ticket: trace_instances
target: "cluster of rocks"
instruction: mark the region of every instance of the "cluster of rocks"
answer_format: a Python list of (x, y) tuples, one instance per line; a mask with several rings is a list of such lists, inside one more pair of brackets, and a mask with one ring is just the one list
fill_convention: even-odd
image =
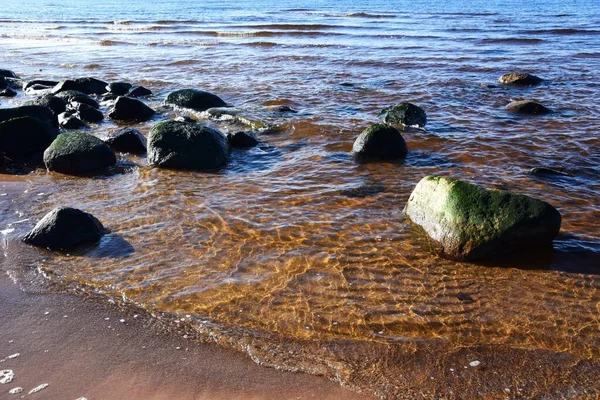
[[(127, 121), (148, 121), (157, 112), (134, 97), (150, 95), (146, 89), (121, 82), (107, 84), (92, 77), (59, 82), (33, 81), (23, 85), (25, 91), (32, 92), (48, 91), (25, 106), (0, 110), (0, 151), (3, 157), (15, 161), (22, 160), (43, 152), (43, 162), (48, 170), (68, 174), (78, 174), (104, 169), (115, 164), (117, 159), (113, 149), (138, 154), (147, 152), (148, 164), (156, 167), (207, 171), (219, 169), (229, 162), (232, 147), (245, 148), (255, 146), (259, 140), (250, 132), (236, 132), (228, 134), (187, 118), (157, 122), (146, 137), (131, 127), (112, 132), (105, 140), (83, 132), (59, 132), (59, 128), (67, 129), (101, 121), (104, 117), (94, 96), (102, 96), (102, 101), (113, 101), (108, 118)], [(526, 248), (549, 246), (557, 235), (561, 224), (561, 214), (549, 204), (523, 195), (485, 188), (471, 183), (444, 177), (428, 176), (419, 182), (412, 193), (404, 210), (406, 216), (436, 243), (442, 256), (462, 260), (478, 260)], [(382, 122), (367, 127), (355, 140), (352, 151), (359, 161), (401, 160), (406, 157), (408, 149), (400, 130), (406, 127), (425, 128), (427, 116), (424, 110), (412, 103), (401, 103), (385, 109), (379, 115)], [(80, 210), (61, 207), (50, 212), (23, 238), (26, 243), (54, 250), (65, 250), (84, 243), (97, 241), (107, 231), (95, 217)], [(166, 96), (165, 105), (198, 111), (218, 110), (231, 106), (215, 94), (195, 89), (181, 89)], [(500, 77), (500, 83), (521, 86), (540, 84), (541, 79), (529, 74), (510, 73)], [(506, 107), (517, 112), (540, 114), (550, 110), (532, 101), (521, 101)], [(19, 79), (12, 73), (0, 70), (3, 79)]]

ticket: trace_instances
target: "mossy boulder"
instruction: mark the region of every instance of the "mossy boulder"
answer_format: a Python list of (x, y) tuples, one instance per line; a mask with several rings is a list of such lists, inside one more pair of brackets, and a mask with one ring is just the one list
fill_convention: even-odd
[(166, 98), (165, 103), (171, 105), (191, 109), (198, 111), (204, 111), (210, 108), (227, 106), (227, 103), (218, 96), (212, 93), (195, 89), (182, 89), (170, 93)]
[(74, 102), (86, 104), (98, 109), (101, 108), (97, 101), (92, 98), (88, 95), (82, 92), (71, 90), (66, 90), (68, 91), (63, 91), (56, 94), (56, 96), (62, 98), (70, 103)]
[(389, 125), (383, 124), (373, 124), (364, 130), (357, 138), (354, 143), (352, 151), (355, 156), (361, 161), (368, 161), (401, 159), (405, 157), (407, 153), (407, 147), (401, 133), (395, 128)]
[(414, 126), (422, 128), (426, 125), (427, 119), (425, 111), (421, 108), (411, 103), (404, 102), (385, 109), (381, 111), (379, 116), (385, 123), (390, 124), (409, 126)]
[(78, 79), (60, 81), (51, 91), (56, 94), (61, 92), (70, 90), (77, 91), (88, 94), (102, 94), (106, 92), (108, 83), (94, 78), (76, 78)]
[(10, 119), (21, 117), (31, 117), (36, 118), (57, 127), (57, 124), (55, 116), (51, 109), (45, 106), (35, 105), (26, 105), (22, 106), (13, 108), (0, 109), (0, 122), (6, 121)]
[(34, 105), (46, 107), (50, 108), (55, 115), (61, 114), (66, 111), (67, 103), (66, 99), (51, 94), (47, 94), (39, 97), (39, 98), (32, 100), (26, 102), (25, 105)]
[(77, 175), (107, 168), (115, 164), (116, 160), (115, 154), (111, 148), (101, 140), (89, 134), (77, 132), (60, 134), (45, 151), (43, 159), (47, 169), (51, 171), (61, 172), (60, 173)]
[(54, 209), (44, 216), (27, 235), (23, 237), (23, 242), (39, 247), (46, 248), (52, 250), (68, 250), (83, 244), (98, 242), (106, 231), (103, 225), (97, 218), (90, 214), (80, 210), (68, 207), (59, 207)]
[(520, 114), (533, 115), (540, 115), (547, 114), (552, 111), (541, 104), (536, 102), (532, 100), (518, 100), (510, 102), (506, 107), (506, 110), (516, 113)]
[(15, 161), (24, 160), (42, 153), (53, 141), (59, 133), (58, 129), (44, 121), (28, 116), (24, 116), (0, 122), (0, 154), (9, 159)]
[(125, 97), (118, 97), (113, 107), (109, 112), (109, 117), (114, 120), (137, 121), (146, 121), (152, 118), (156, 112), (141, 101), (136, 99)]
[(159, 123), (152, 128), (148, 138), (148, 160), (149, 164), (161, 167), (180, 169), (203, 170), (215, 170), (225, 165), (229, 161), (230, 146), (226, 136), (219, 131), (202, 124), (176, 121), (171, 120)]
[(137, 130), (129, 127), (126, 127), (109, 133), (104, 142), (108, 144), (113, 150), (125, 153), (138, 154), (146, 154), (147, 139)]
[(543, 81), (542, 79), (534, 75), (527, 73), (515, 72), (511, 72), (502, 75), (498, 80), (501, 84), (520, 86), (532, 86), (537, 85)]
[(443, 177), (427, 176), (420, 181), (414, 189), (404, 210), (408, 218), (423, 229), (441, 248), (441, 254), (448, 258), (462, 260), (478, 260), (511, 253), (525, 249), (541, 248), (550, 246), (560, 230), (561, 214), (548, 203), (530, 197), (501, 190), (488, 189), (468, 182)]

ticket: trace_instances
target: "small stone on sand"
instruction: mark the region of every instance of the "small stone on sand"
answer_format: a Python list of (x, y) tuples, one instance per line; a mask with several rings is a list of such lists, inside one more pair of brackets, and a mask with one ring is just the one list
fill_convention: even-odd
[(480, 365), (482, 363), (479, 361), (473, 361), (468, 364), (472, 367), (476, 367)]
[(20, 353), (17, 353), (13, 354), (7, 357), (8, 359), (12, 359), (16, 358), (20, 356)]
[(44, 383), (30, 390), (28, 394), (31, 394), (36, 393), (44, 389), (50, 385), (48, 383)]
[(16, 387), (12, 389), (9, 392), (9, 394), (18, 394), (22, 392), (23, 392), (23, 388), (21, 387)]
[(11, 383), (15, 376), (13, 370), (7, 370), (9, 369), (5, 370), (1, 370), (0, 373), (0, 384), (6, 384)]

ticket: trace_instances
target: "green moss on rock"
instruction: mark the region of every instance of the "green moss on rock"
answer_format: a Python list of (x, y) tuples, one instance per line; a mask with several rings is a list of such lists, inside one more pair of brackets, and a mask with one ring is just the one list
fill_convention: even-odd
[(48, 170), (62, 173), (75, 175), (103, 169), (111, 166), (116, 163), (116, 158), (115, 154), (111, 148), (101, 140), (89, 134), (77, 132), (60, 134), (44, 152), (44, 162)]

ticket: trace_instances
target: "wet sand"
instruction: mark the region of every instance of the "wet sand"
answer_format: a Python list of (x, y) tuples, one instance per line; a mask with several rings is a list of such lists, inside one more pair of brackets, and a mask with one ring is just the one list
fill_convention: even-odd
[[(0, 399), (17, 399), (42, 383), (49, 383), (48, 387), (25, 398), (73, 400), (85, 396), (88, 400), (107, 399), (212, 399), (309, 399), (354, 400), (371, 398), (347, 390), (324, 378), (300, 373), (283, 372), (257, 365), (242, 354), (210, 344), (199, 344), (164, 333), (157, 333), (148, 319), (125, 314), (114, 306), (94, 300), (86, 300), (75, 295), (25, 293), (2, 272), (0, 279), (0, 360), (17, 353), (18, 357), (0, 362), (0, 369), (12, 369), (16, 375), (12, 383), (0, 385)], [(7, 394), (14, 387), (21, 387), (25, 390), (19, 395)]]

